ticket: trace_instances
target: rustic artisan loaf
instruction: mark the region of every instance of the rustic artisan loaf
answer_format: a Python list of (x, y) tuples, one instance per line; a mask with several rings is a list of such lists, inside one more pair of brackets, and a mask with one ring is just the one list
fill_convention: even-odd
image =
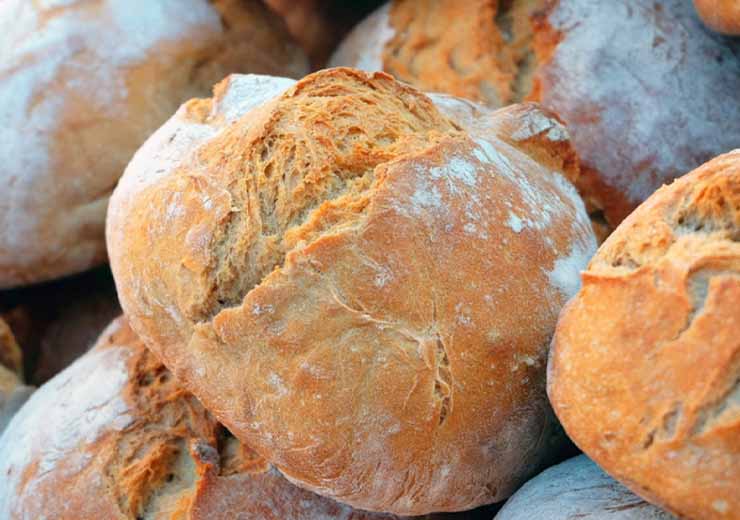
[(736, 0), (694, 0), (695, 7), (701, 18), (706, 25), (714, 30), (727, 35), (740, 35), (740, 3)]
[(22, 384), (22, 357), (21, 352), (7, 324), (0, 318), (0, 432), (1, 434), (8, 422), (32, 392), (32, 388)]
[(446, 96), (428, 97), (382, 73), (371, 75), (349, 69), (328, 69), (297, 82), (269, 77), (233, 76), (216, 87), (214, 99), (187, 102), (135, 155), (110, 202), (107, 240), (120, 300), (135, 329), (194, 394), (236, 435), (301, 486), (361, 508), (405, 514), (467, 509), (504, 498), (537, 469), (561, 438), (544, 395), (544, 361), (558, 311), (577, 288), (579, 272), (596, 247), (582, 201), (563, 175), (574, 176), (578, 169), (563, 126), (533, 104), (497, 112)]
[(723, 39), (705, 30), (687, 0), (647, 0), (596, 2), (592, 0), (560, 0), (548, 2), (532, 0), (458, 2), (454, 0), (394, 0), (357, 27), (336, 52), (331, 64), (388, 71), (405, 81), (427, 90), (442, 91), (484, 101), (495, 106), (525, 99), (537, 101), (554, 110), (567, 124), (584, 169), (578, 187), (604, 236), (659, 186), (721, 153), (740, 146), (740, 41)]
[(668, 520), (675, 519), (672, 515), (641, 499), (605, 473), (592, 461), (585, 456), (581, 455), (548, 469), (528, 482), (511, 497), (497, 515), (494, 520)]
[(713, 160), (657, 192), (622, 223), (600, 249), (583, 275), (583, 287), (561, 314), (550, 357), (548, 380), (549, 395), (557, 414), (573, 441), (602, 467), (640, 495), (687, 518), (728, 519), (740, 516), (740, 311), (740, 149)]
[(250, 449), (233, 438), (175, 379), (135, 335), (124, 318), (119, 318), (103, 334), (94, 348), (39, 390), (15, 417), (0, 440), (0, 472), (4, 479), (0, 491), (0, 517), (6, 520), (24, 519), (67, 520), (88, 519), (123, 520), (174, 519), (205, 520), (333, 520), (391, 520), (392, 516), (359, 512), (293, 486)]
[(0, 47), (3, 59), (0, 70), (0, 184), (3, 188), (0, 211), (0, 289), (78, 272), (105, 260), (104, 219), (110, 193), (134, 151), (186, 99), (208, 93), (212, 84), (231, 72), (258, 72), (300, 76), (306, 72), (306, 59), (301, 50), (289, 43), (281, 23), (257, 0), (152, 0), (50, 1), (4, 0), (0, 5)]

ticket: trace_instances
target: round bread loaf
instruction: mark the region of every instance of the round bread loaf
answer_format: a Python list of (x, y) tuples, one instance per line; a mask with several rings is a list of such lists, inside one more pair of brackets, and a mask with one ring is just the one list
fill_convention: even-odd
[(22, 357), (21, 352), (9, 327), (4, 321), (0, 318), (0, 434), (2, 432), (11, 418), (32, 393), (33, 389), (22, 384), (21, 376), (22, 372)]
[(186, 518), (190, 520), (391, 520), (394, 516), (359, 512), (293, 486), (250, 449), (233, 438), (175, 379), (134, 334), (124, 317), (119, 318), (103, 334), (94, 348), (39, 390), (16, 416), (0, 440), (0, 472), (4, 479), (0, 491), (0, 515), (5, 520), (30, 519), (61, 520), (101, 518), (107, 520), (172, 520)]
[(511, 1), (395, 0), (382, 8), (355, 29), (340, 46), (330, 62), (336, 66), (355, 66), (367, 70), (384, 70), (413, 85), (427, 90), (446, 92), (498, 106), (526, 99), (540, 102), (557, 113), (566, 123), (583, 166), (578, 188), (594, 218), (599, 235), (605, 235), (660, 186), (717, 155), (740, 145), (740, 41), (725, 39), (706, 31), (687, 0), (620, 0), (604, 2), (589, 0), (515, 0)]
[(17, 286), (81, 271), (105, 260), (104, 221), (109, 195), (132, 155), (151, 132), (161, 125), (184, 100), (208, 93), (212, 85), (231, 72), (257, 72), (301, 76), (308, 70), (304, 53), (291, 43), (278, 18), (271, 16), (259, 0), (38, 0), (5, 0), (0, 3), (0, 47), (3, 51), (0, 75), (0, 185), (4, 189), (0, 207), (0, 287)]
[(736, 0), (694, 0), (695, 7), (701, 18), (706, 25), (712, 29), (718, 32), (729, 35), (740, 35), (740, 3)]
[(583, 287), (561, 314), (550, 357), (548, 383), (550, 399), (564, 427), (579, 447), (610, 473), (640, 495), (687, 518), (727, 519), (740, 517), (740, 303), (740, 150), (719, 157), (657, 192), (624, 221), (600, 249), (583, 275)]
[(672, 520), (674, 516), (653, 505), (646, 502), (606, 474), (592, 461), (585, 456), (581, 455), (548, 469), (528, 482), (509, 499), (494, 520)]
[(558, 311), (579, 286), (578, 274), (596, 247), (582, 201), (563, 175), (575, 176), (577, 166), (564, 129), (553, 116), (530, 104), (497, 112), (443, 95), (431, 98), (380, 73), (372, 75), (349, 69), (327, 69), (295, 82), (269, 77), (233, 76), (216, 87), (214, 99), (187, 102), (135, 155), (111, 200), (107, 239), (120, 300), (135, 329), (194, 394), (235, 434), (301, 486), (360, 508), (404, 514), (462, 510), (505, 498), (541, 465), (561, 439), (544, 394), (544, 364)]

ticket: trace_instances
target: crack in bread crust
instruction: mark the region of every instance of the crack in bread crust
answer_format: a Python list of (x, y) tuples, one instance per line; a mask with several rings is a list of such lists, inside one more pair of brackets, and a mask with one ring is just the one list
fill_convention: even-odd
[[(386, 78), (366, 79), (349, 75), (345, 86), (335, 80), (316, 80), (307, 84), (299, 84), (275, 103), (261, 131), (255, 135), (237, 129), (218, 138), (212, 147), (226, 149), (244, 149), (244, 153), (225, 157), (217, 154), (200, 158), (206, 168), (217, 170), (225, 179), (231, 202), (231, 209), (220, 238), (214, 245), (215, 264), (208, 274), (210, 288), (197, 319), (206, 322), (224, 309), (240, 305), (246, 294), (282, 265), (288, 253), (338, 229), (360, 224), (371, 194), (377, 184), (375, 173), (377, 167), (396, 158), (433, 145), (443, 133), (454, 133), (456, 128), (424, 97), (398, 88)], [(382, 125), (367, 125), (366, 120), (383, 121)]]

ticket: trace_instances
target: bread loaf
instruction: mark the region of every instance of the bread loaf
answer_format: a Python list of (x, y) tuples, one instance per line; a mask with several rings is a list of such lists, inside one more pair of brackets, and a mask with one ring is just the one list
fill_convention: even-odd
[(397, 517), (356, 511), (291, 485), (253, 451), (230, 436), (194, 398), (182, 388), (162, 364), (150, 353), (121, 317), (106, 330), (93, 349), (37, 391), (0, 438), (0, 474), (4, 475), (0, 492), (0, 517), (6, 520), (28, 519), (63, 520), (95, 519), (116, 520), (172, 520), (186, 518), (190, 520), (390, 520)]
[(214, 99), (189, 102), (136, 153), (111, 201), (107, 235), (112, 267), (122, 305), (136, 331), (217, 418), (293, 481), (306, 488), (363, 509), (406, 514), (462, 510), (505, 498), (546, 460), (561, 438), (543, 393), (546, 351), (560, 306), (577, 290), (578, 273), (596, 247), (582, 202), (564, 176), (576, 176), (577, 165), (564, 128), (552, 115), (531, 104), (498, 112), (446, 96), (429, 97), (380, 73), (372, 75), (349, 69), (327, 69), (298, 81), (254, 76), (233, 76), (215, 88)]
[(736, 0), (694, 0), (694, 4), (696, 9), (704, 23), (713, 30), (724, 34), (737, 36), (740, 35), (740, 3)]
[(583, 288), (561, 313), (549, 360), (548, 393), (557, 414), (572, 440), (604, 469), (647, 500), (661, 505), (682, 517), (706, 520), (740, 518), (740, 310), (740, 149), (709, 162), (666, 187), (660, 189), (625, 220), (600, 249), (583, 275)]
[(3, 188), (0, 210), (0, 288), (22, 285), (81, 271), (105, 261), (104, 219), (110, 193), (135, 149), (186, 99), (208, 93), (212, 84), (231, 72), (257, 72), (300, 76), (306, 72), (306, 57), (288, 40), (286, 31), (258, 0), (154, 0), (50, 1), (5, 0), (0, 3), (0, 47), (3, 57), (0, 69), (0, 184)]
[(740, 41), (724, 39), (705, 30), (689, 2), (682, 0), (645, 0), (596, 2), (592, 0), (516, 0), (510, 1), (394, 0), (357, 27), (340, 46), (331, 61), (334, 66), (355, 66), (368, 70), (384, 70), (422, 89), (452, 93), (498, 106), (524, 100), (537, 101), (556, 112), (566, 123), (582, 163), (582, 175), (578, 186), (600, 235), (605, 237), (625, 216), (663, 184), (719, 154), (740, 146)]
[(585, 456), (581, 455), (548, 469), (528, 482), (511, 497), (494, 520), (673, 520), (674, 516), (641, 499), (605, 473), (592, 461)]

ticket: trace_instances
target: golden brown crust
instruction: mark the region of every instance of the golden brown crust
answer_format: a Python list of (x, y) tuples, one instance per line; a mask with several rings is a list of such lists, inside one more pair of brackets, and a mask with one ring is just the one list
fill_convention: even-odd
[(713, 160), (655, 193), (620, 225), (600, 249), (583, 275), (583, 288), (562, 312), (550, 356), (548, 391), (554, 407), (568, 433), (587, 454), (640, 495), (688, 518), (736, 518), (740, 513), (740, 409), (738, 405), (740, 373), (740, 315), (737, 308), (740, 289), (740, 149)]
[(528, 17), (543, 4), (543, 0), (478, 0), (463, 2), (452, 0), (392, 1), (376, 12), (367, 23), (359, 25), (336, 52), (331, 62), (334, 66), (351, 66), (371, 70), (383, 70), (425, 91), (442, 92), (499, 107), (519, 101), (531, 90), (531, 74), (533, 67), (531, 47), (532, 32)]
[(23, 285), (81, 271), (105, 261), (104, 220), (109, 196), (132, 153), (184, 100), (207, 93), (213, 84), (231, 72), (258, 72), (301, 76), (308, 69), (304, 55), (289, 39), (282, 25), (258, 0), (159, 0), (130, 2), (123, 0), (72, 1), (60, 6), (22, 0), (10, 0), (0, 3), (0, 47), (4, 50), (0, 73), (0, 164), (0, 183), (7, 188), (0, 203), (0, 288)]
[(108, 328), (95, 347), (67, 370), (41, 389), (10, 427), (6, 436), (0, 438), (4, 484), (0, 492), (0, 515), (6, 519), (41, 518), (52, 520), (90, 518), (121, 519), (180, 519), (205, 520), (241, 518), (259, 520), (312, 520), (319, 518), (342, 520), (393, 520), (391, 516), (358, 512), (293, 486), (259, 456), (230, 436), (192, 396), (184, 390), (131, 330), (125, 318), (118, 319)]
[(595, 246), (580, 198), (558, 172), (576, 172), (564, 127), (534, 106), (494, 113), (484, 107), (447, 97), (427, 96), (380, 73), (369, 75), (350, 69), (329, 69), (307, 77), (260, 107), (239, 105), (274, 79), (234, 76), (217, 89), (210, 107), (188, 104), (143, 147), (125, 173), (110, 207), (108, 237), (112, 265), (122, 303), (134, 327), (177, 375), (231, 431), (300, 485), (361, 508), (407, 514), (466, 509), (505, 497), (543, 462), (560, 438), (543, 395), (543, 364), (555, 316), (577, 282), (577, 273)]
[(703, 22), (712, 29), (723, 34), (736, 36), (740, 34), (740, 4), (735, 0), (694, 0), (694, 5)]

